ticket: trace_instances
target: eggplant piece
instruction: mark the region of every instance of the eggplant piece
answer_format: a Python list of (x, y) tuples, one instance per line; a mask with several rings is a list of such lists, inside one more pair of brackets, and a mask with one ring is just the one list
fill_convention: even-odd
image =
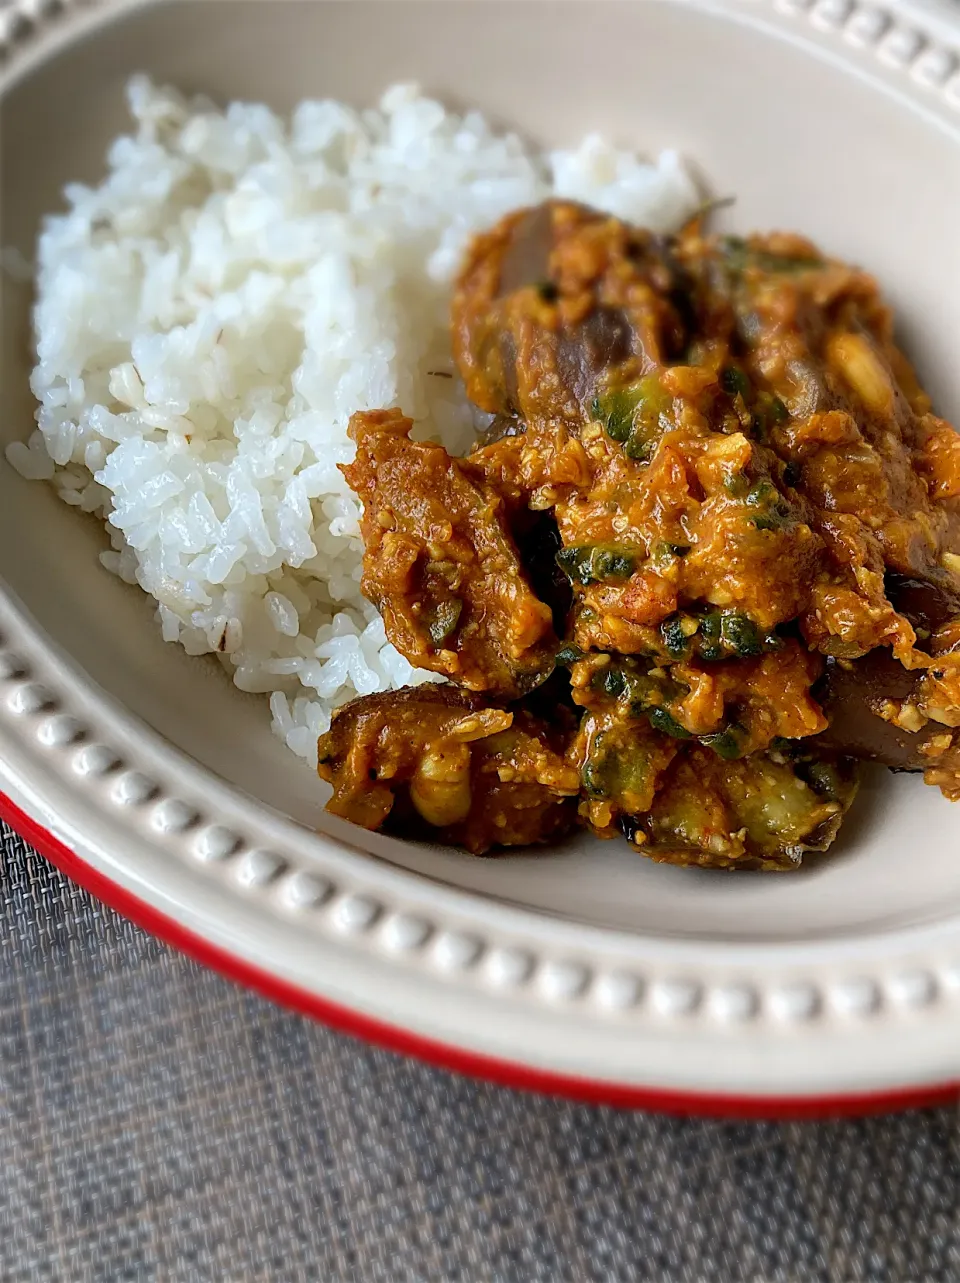
[(462, 461), (462, 465), (478, 484), (497, 490), (503, 499), (507, 524), (523, 568), (535, 596), (551, 609), (554, 629), (558, 638), (564, 637), (573, 600), (570, 581), (556, 560), (563, 546), (556, 518), (552, 511), (532, 509), (527, 506), (529, 496), (517, 474), (515, 459), (509, 452), (509, 446), (501, 454), (496, 448), (500, 442), (513, 442), (526, 433), (526, 422), (514, 416), (498, 414), (479, 436), (471, 452)]
[(819, 756), (793, 761), (780, 754), (757, 753), (733, 762), (721, 762), (710, 752), (698, 747), (680, 751), (664, 775), (651, 809), (627, 836), (643, 854), (658, 862), (714, 868), (786, 870), (797, 869), (806, 853), (828, 850), (858, 789), (857, 764), (843, 758), (834, 760)]
[(428, 685), (359, 697), (335, 711), (330, 728), (318, 741), (318, 774), (334, 787), (327, 810), (363, 827), (404, 837), (451, 842), (479, 855), (499, 847), (538, 843), (560, 838), (575, 825), (579, 774), (565, 759), (566, 741), (574, 732), (569, 718), (549, 723), (520, 706), (511, 708), (449, 685)]
[(659, 365), (684, 349), (688, 337), (679, 300), (685, 298), (685, 281), (671, 253), (670, 241), (574, 202), (554, 200), (506, 217), (492, 231), (476, 238), (456, 287), (452, 317), (455, 356), (470, 397), (480, 408), (498, 415), (562, 419), (580, 423), (592, 417), (590, 407), (610, 376), (620, 371), (635, 378), (650, 364)]
[(557, 557), (563, 547), (556, 520), (552, 512), (526, 510), (514, 518), (511, 529), (522, 565), (535, 595), (551, 609), (556, 636), (561, 639), (566, 635), (568, 617), (573, 603), (573, 596), (570, 581), (558, 562)]
[(355, 460), (340, 470), (363, 504), (361, 531), (364, 542), (362, 590), (382, 613), (388, 639), (411, 664), (443, 674), (469, 689), (516, 698), (542, 682), (553, 669), (556, 646), (551, 610), (532, 591), (510, 531), (504, 497), (471, 470), (468, 460), (453, 459), (441, 445), (410, 440), (412, 421), (397, 410), (359, 412), (351, 418), (349, 432), (358, 445)]
[(918, 771), (930, 766), (930, 761), (920, 750), (930, 738), (945, 731), (938, 723), (927, 723), (919, 732), (910, 732), (881, 717), (878, 710), (887, 701), (912, 701), (922, 675), (922, 670), (907, 671), (886, 648), (879, 648), (852, 662), (827, 657), (825, 672), (813, 692), (830, 724), (827, 730), (807, 741), (815, 749), (877, 762), (894, 770)]
[[(825, 672), (813, 692), (831, 726), (809, 742), (817, 748), (883, 764), (896, 771), (920, 771), (930, 768), (931, 756), (922, 751), (932, 738), (944, 736), (945, 727), (932, 720), (913, 733), (882, 717), (879, 710), (890, 701), (909, 704), (916, 700), (925, 669), (906, 670), (887, 648), (879, 648), (852, 662), (827, 657)], [(885, 577), (886, 594), (896, 610), (908, 618), (922, 643), (960, 614), (960, 595), (943, 577), (900, 574), (888, 571)]]
[(924, 575), (915, 573), (911, 575), (888, 571), (885, 576), (885, 589), (888, 599), (896, 610), (907, 618), (921, 639), (934, 633), (951, 620), (960, 616), (960, 591), (948, 581), (945, 573)]
[[(606, 371), (625, 362), (638, 347), (638, 341), (624, 310), (597, 303), (581, 323), (568, 330), (562, 327), (556, 333), (556, 357), (562, 390), (573, 397), (582, 408), (588, 406), (596, 394), (599, 381)], [(550, 279), (550, 256), (556, 237), (551, 202), (530, 210), (518, 223), (502, 257), (499, 282), (500, 300), (535, 286), (544, 300), (549, 302), (554, 291), (559, 292)], [(502, 366), (506, 377), (501, 392), (507, 405), (519, 411), (521, 398), (516, 379), (517, 354), (515, 338), (511, 329), (505, 326), (499, 333)], [(583, 216), (601, 223), (603, 216), (584, 207)]]

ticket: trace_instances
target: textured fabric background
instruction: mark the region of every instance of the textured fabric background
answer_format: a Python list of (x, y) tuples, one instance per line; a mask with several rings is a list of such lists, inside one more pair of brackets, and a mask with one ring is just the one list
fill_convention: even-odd
[(340, 1283), (589, 1283), (860, 1283), (956, 1283), (960, 1278), (960, 1143), (957, 1111), (942, 1109), (837, 1123), (776, 1125), (666, 1119), (527, 1096), (445, 1074), (367, 1047), (283, 1011), (205, 972), (98, 905), (0, 825), (0, 1280), (4, 1283)]

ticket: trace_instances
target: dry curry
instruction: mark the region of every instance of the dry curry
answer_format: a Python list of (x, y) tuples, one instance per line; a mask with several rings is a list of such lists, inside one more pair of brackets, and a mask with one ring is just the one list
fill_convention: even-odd
[(696, 222), (675, 237), (659, 237), (576, 203), (555, 201), (512, 214), (473, 242), (458, 280), (452, 314), (453, 349), (471, 401), (494, 418), (463, 459), (410, 437), (412, 423), (396, 409), (355, 415), (350, 425), (358, 454), (343, 472), (363, 503), (364, 592), (383, 614), (389, 638), (405, 657), (451, 682), (358, 699), (339, 711), (319, 747), (319, 773), (334, 786), (330, 809), (360, 824), (416, 837), (431, 832), (476, 852), (555, 838), (576, 825), (624, 838), (655, 860), (725, 867), (790, 868), (830, 844), (855, 793), (859, 759), (919, 771), (953, 800), (960, 793), (960, 435), (937, 415), (892, 337), (892, 316), (870, 275), (827, 257), (798, 235), (708, 236)]

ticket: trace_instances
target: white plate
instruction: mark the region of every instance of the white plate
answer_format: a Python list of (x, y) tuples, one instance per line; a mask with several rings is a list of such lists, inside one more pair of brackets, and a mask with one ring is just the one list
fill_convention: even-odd
[[(584, 840), (555, 854), (482, 860), (369, 835), (325, 816), (316, 780), (271, 737), (265, 705), (234, 690), (217, 667), (162, 644), (148, 601), (99, 569), (100, 530), (3, 466), (0, 470), (0, 782), (7, 814), (80, 882), (199, 956), (289, 1002), (387, 1042), (510, 1081), (623, 1101), (777, 1111), (924, 1097), (960, 1078), (960, 810), (914, 779), (877, 772), (865, 789), (833, 855), (794, 876), (706, 874), (651, 865), (621, 846)], [(471, 103), (542, 141), (568, 140), (591, 128), (653, 148), (672, 144), (697, 161), (716, 191), (737, 193), (736, 226), (793, 227), (876, 272), (897, 308), (905, 341), (941, 411), (960, 419), (960, 57), (960, 31), (949, 6), (862, 7), (847, 0), (583, 3), (268, 2), (191, 0), (150, 6), (110, 3), (56, 12), (41, 0), (0, 11), (4, 65), (0, 87), (2, 243), (30, 254), (39, 219), (68, 179), (98, 177), (106, 141), (122, 127), (122, 84), (134, 69), (216, 97), (264, 99), (281, 109), (312, 93), (370, 101), (388, 81), (413, 77), (449, 101)], [(30, 428), (28, 288), (3, 280), (2, 439), (22, 438)]]

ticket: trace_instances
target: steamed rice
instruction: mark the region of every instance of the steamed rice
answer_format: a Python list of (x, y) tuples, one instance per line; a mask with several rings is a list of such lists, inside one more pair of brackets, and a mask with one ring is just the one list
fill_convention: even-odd
[(286, 121), (262, 105), (191, 102), (138, 76), (127, 91), (136, 131), (113, 142), (103, 185), (66, 188), (67, 212), (46, 219), (38, 244), (33, 391), (40, 403), (33, 437), (8, 449), (8, 460), (27, 477), (51, 481), (63, 501), (104, 520), (113, 548), (100, 554), (103, 567), (154, 596), (163, 637), (194, 654), (216, 652), (242, 690), (268, 694), (274, 728), (294, 753), (315, 765), (317, 736), (328, 726), (331, 710), (351, 697), (431, 678), (412, 667), (387, 643), (381, 619), (359, 590), (361, 554), (357, 504), (336, 465), (353, 457), (346, 426), (354, 410), (398, 405), (452, 450), (465, 449), (476, 426), (451, 362), (448, 321), (451, 282), (468, 237), (509, 210), (557, 194), (573, 197), (661, 231), (677, 225), (696, 208), (697, 192), (674, 152), (648, 165), (592, 136), (573, 152), (539, 153), (511, 135), (497, 134), (477, 112), (457, 116), (407, 85), (390, 88), (374, 110), (358, 111), (334, 101), (303, 101)]

